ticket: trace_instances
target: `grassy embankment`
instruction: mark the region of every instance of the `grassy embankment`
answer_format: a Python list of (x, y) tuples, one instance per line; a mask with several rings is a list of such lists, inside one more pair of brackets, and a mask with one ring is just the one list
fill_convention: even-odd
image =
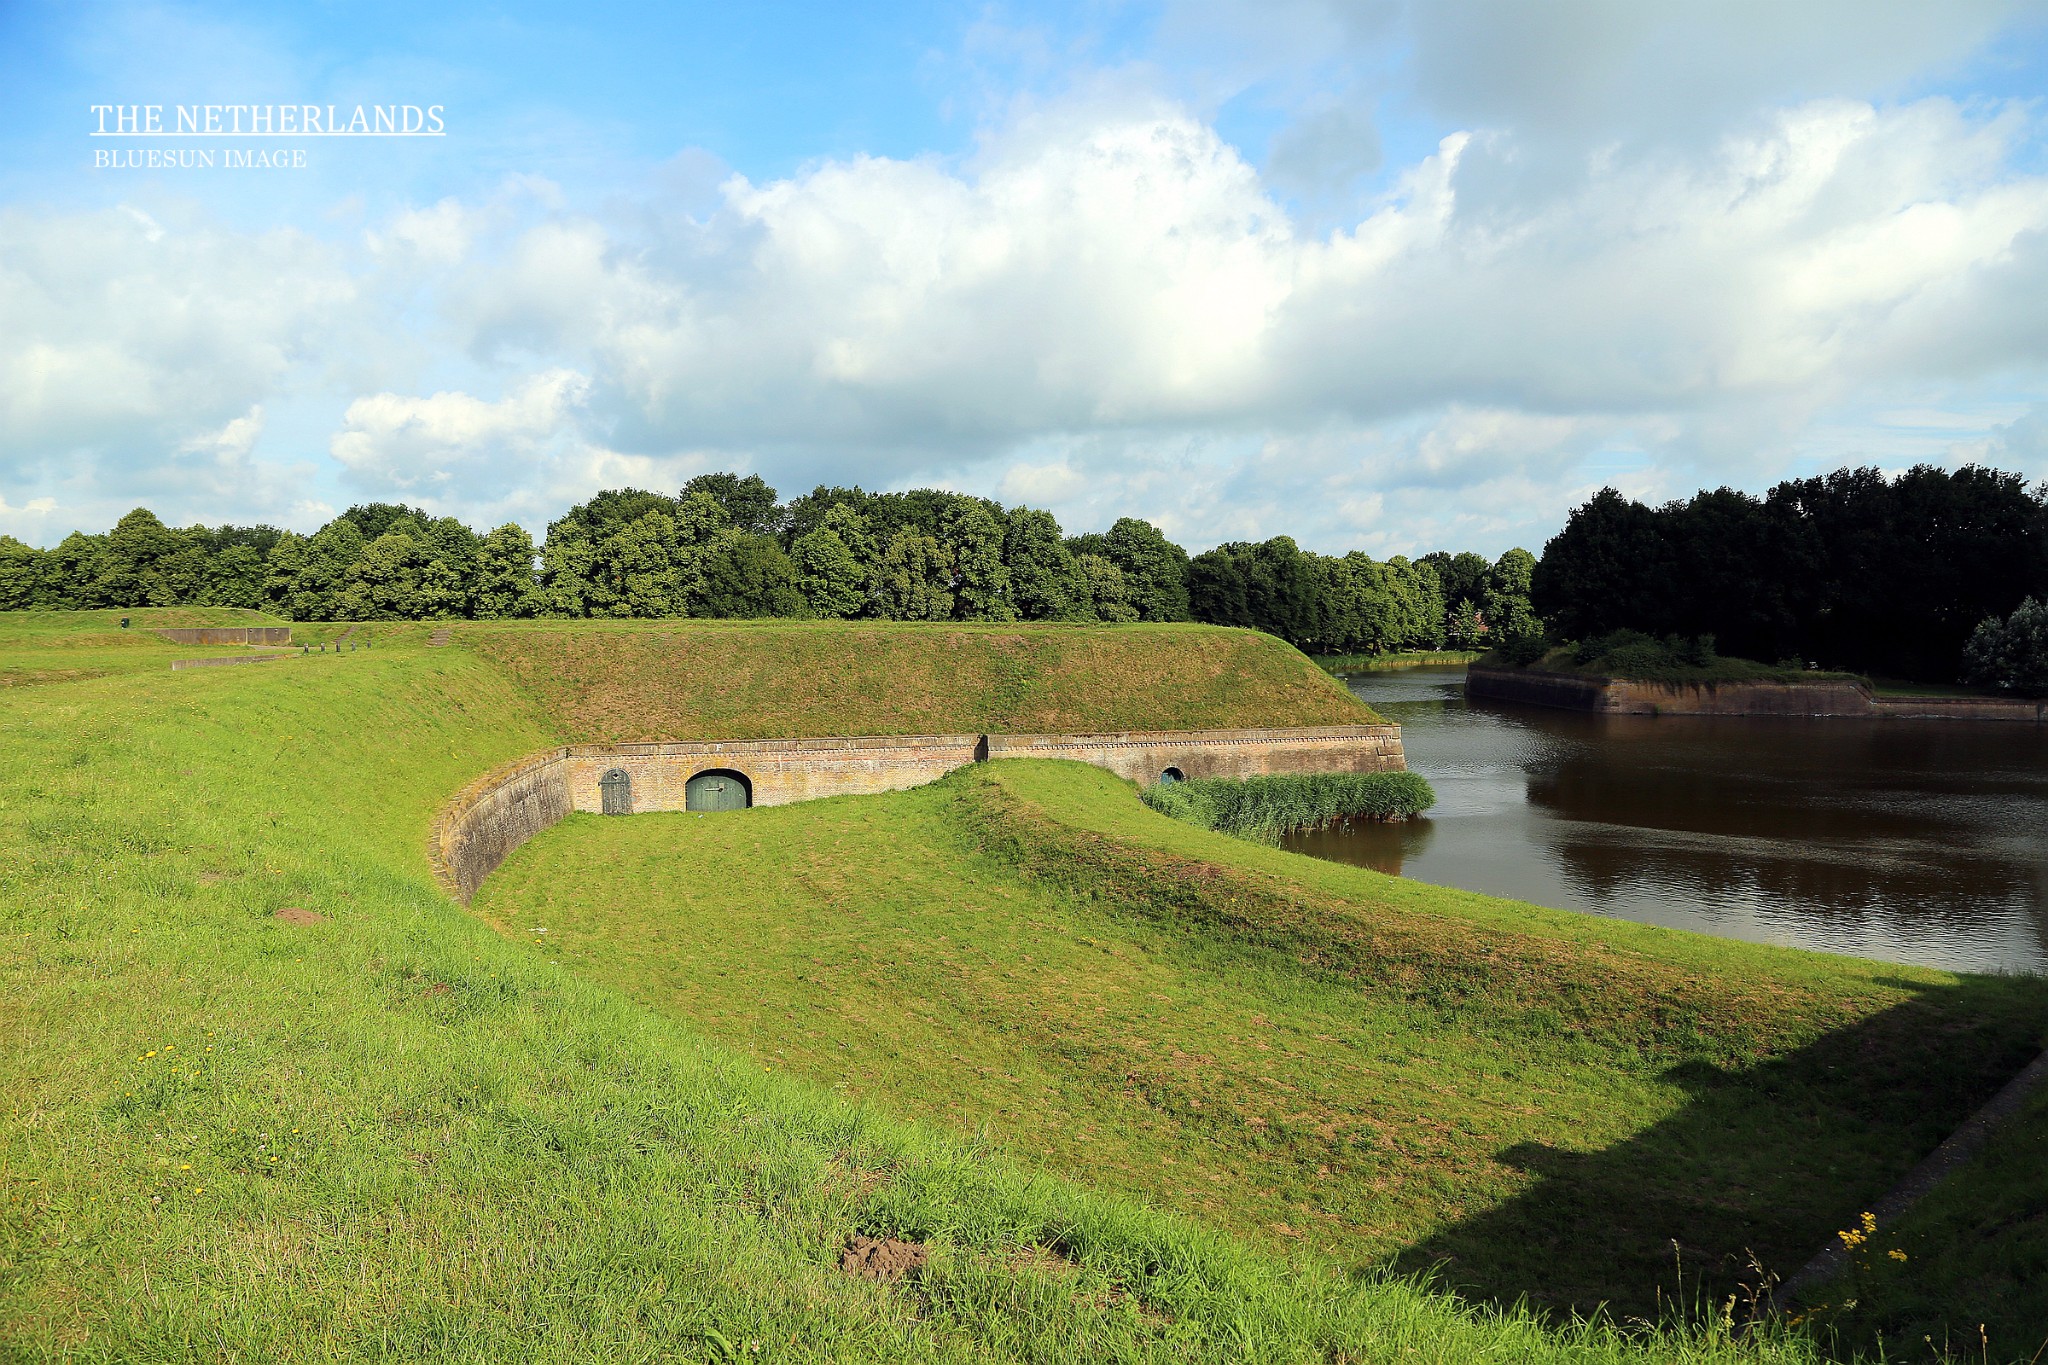
[(1204, 626), (1076, 627), (797, 623), (666, 623), (483, 625), (460, 628), (465, 643), (496, 664), (552, 716), (562, 739), (578, 741), (938, 733), (1035, 733), (1376, 723), (1380, 719), (1335, 680), (1304, 665), (1301, 654), (1268, 635)]
[[(1866, 1340), (1879, 1336), (1909, 1346), (1932, 1339), (1966, 1361), (1982, 1353), (2002, 1360), (2015, 1344), (2048, 1340), (2048, 1146), (2048, 1092), (2038, 1092), (2022, 1113), (1991, 1136), (1981, 1157), (1952, 1176), (1872, 1246), (1857, 1248), (1849, 1274), (1811, 1296), (1855, 1338)], [(2018, 1354), (2031, 1365), (2048, 1356), (2045, 1350)], [(1895, 1249), (1906, 1257), (1902, 1262), (1888, 1254)]]
[(1717, 654), (1708, 639), (1689, 641), (1674, 637), (1663, 639), (1625, 630), (1594, 640), (1547, 648), (1513, 641), (1476, 659), (1479, 665), (1497, 668), (1531, 668), (1603, 679), (1678, 684), (1780, 683), (1785, 684), (1865, 680), (1855, 674), (1814, 670), (1788, 665), (1768, 665), (1749, 659)]
[(1435, 651), (1397, 651), (1378, 654), (1342, 654), (1309, 656), (1320, 668), (1337, 675), (1364, 672), (1389, 671), (1422, 666), (1445, 666), (1467, 664), (1481, 657), (1483, 650), (1439, 650)]
[[(385, 640), (381, 649), (245, 669), (147, 674), (21, 688), (0, 716), (0, 1031), (13, 1045), (0, 1051), (0, 1357), (99, 1359), (1016, 1359), (1641, 1359), (1607, 1332), (1560, 1335), (1510, 1315), (1473, 1315), (1409, 1286), (1351, 1282), (1314, 1262), (1287, 1263), (1217, 1232), (1021, 1170), (987, 1146), (851, 1105), (820, 1084), (780, 1074), (460, 913), (431, 884), (421, 840), (436, 805), (480, 769), (545, 742), (553, 725), (498, 673), (461, 649), (431, 652)], [(934, 1260), (913, 1287), (872, 1286), (836, 1270), (839, 1243), (853, 1230), (923, 1237)], [(1659, 1355), (1713, 1360), (1724, 1348), (1663, 1338)], [(301, 927), (274, 917), (284, 907), (316, 909), (326, 921)]]
[[(18, 689), (0, 720), (0, 1034), (23, 1044), (0, 1051), (0, 1355), (100, 1359), (403, 1355), (434, 1358), (1471, 1360), (1803, 1358), (1799, 1342), (1564, 1329), (1332, 1269), (1359, 1253), (1319, 1217), (1282, 1233), (1256, 1214), (1254, 1155), (1275, 1192), (1306, 1175), (1283, 1084), (1309, 1079), (1296, 1049), (1325, 1046), (1378, 1169), (1349, 1199), (1389, 1191), (1366, 1231), (1425, 1259), (1471, 1244), (1507, 1277), (1551, 1258), (1514, 1231), (1613, 1216), (1599, 1201), (1637, 1166), (1701, 1148), (1723, 1199), (1773, 1163), (1715, 1154), (1729, 1132), (1756, 1138), (1742, 1076), (1772, 1066), (1792, 1105), (1763, 1139), (1832, 1139), (1844, 1104), (1875, 1124), (1816, 1177), (1843, 1195), (1954, 1108), (2038, 1020), (2011, 984), (1837, 963), (1556, 916), (1383, 880), (1245, 845), (1152, 816), (1102, 773), (1020, 763), (907, 794), (703, 819), (578, 820), (529, 848), (533, 860), (580, 855), (588, 840), (684, 838), (698, 854), (729, 845), (714, 927), (629, 888), (642, 863), (673, 887), (683, 861), (648, 844), (591, 870), (618, 904), (587, 960), (564, 966), (575, 920), (496, 936), (433, 889), (421, 843), (432, 810), (472, 775), (573, 728), (464, 649), (424, 651), (392, 627), (372, 652), (173, 675), (165, 670)], [(1055, 1164), (994, 1114), (1003, 1079), (960, 1062), (999, 1034), (1044, 1051), (1080, 1126), (1158, 1092), (1129, 1113), (1209, 1113), (1094, 1132), (1096, 1193), (1030, 1170)], [(1113, 1070), (1128, 1000), (1107, 969), (1179, 972), (1182, 1006), (1145, 1021), (1159, 1066)], [(834, 1268), (851, 1231), (918, 1236), (934, 1261), (913, 1287), (869, 1286)], [(1008, 981), (974, 1028), (925, 979), (1042, 949), (1068, 972)], [(1475, 1219), (1456, 1205), (1458, 1170), (1526, 1161), (1547, 1173)], [(1137, 1166), (1176, 1143), (1220, 1176), (1205, 1210)], [(1497, 1142), (1533, 1114), (1557, 1134), (1556, 1166)], [(813, 1037), (866, 995), (876, 1028), (831, 1051)], [(824, 955), (857, 957), (859, 980), (790, 957), (825, 913)], [(682, 986), (656, 969), (694, 934), (713, 946)], [(1661, 1098), (1665, 1117), (1602, 1147), (1622, 1108)], [(1874, 1072), (1877, 1094), (1829, 1076), (1831, 1047)], [(986, 947), (938, 922), (955, 906), (988, 922)], [(935, 1123), (916, 1127), (828, 1093), (833, 1085)], [(1803, 1050), (1771, 1054), (1785, 1020), (1821, 1031)], [(835, 843), (800, 822), (881, 822)], [(1131, 1194), (1194, 1208), (1205, 1224), (1143, 1210)], [(1923, 1076), (1898, 1032), (1937, 1039)], [(1297, 1036), (1316, 1010), (1353, 1032)], [(735, 945), (767, 938), (782, 954), (742, 962)], [(1662, 1057), (1726, 1054), (1676, 1077)], [(1704, 975), (1731, 965), (1752, 973), (1732, 992)], [(1595, 1062), (1576, 1086), (1563, 1068), (1573, 1048)], [(307, 927), (274, 918), (287, 905), (327, 916)], [(1061, 1043), (1040, 1018), (1094, 1026)], [(793, 898), (778, 912), (762, 890), (780, 876)], [(996, 1141), (945, 1131), (987, 1120)]]
[[(153, 634), (155, 628), (289, 624), (283, 620), (259, 612), (230, 608), (187, 607), (67, 612), (0, 612), (0, 690), (167, 669), (174, 659), (238, 656), (267, 652), (243, 646), (202, 646), (173, 644)], [(130, 628), (121, 628), (122, 617), (130, 618)]]
[(522, 849), (486, 886), (477, 910), (569, 964), (762, 1059), (891, 1109), (980, 1134), (1099, 1187), (1145, 1197), (1274, 1248), (1300, 1243), (1360, 1268), (1390, 1258), (1484, 1297), (1653, 1315), (1682, 1260), (1720, 1295), (1745, 1275), (1750, 1253), (1788, 1273), (2037, 1049), (2044, 1008), (2032, 983), (1967, 978), (1753, 947), (1512, 905), (1251, 846), (1151, 815), (1107, 774), (1024, 762), (966, 772), (918, 792), (709, 817), (577, 818)]

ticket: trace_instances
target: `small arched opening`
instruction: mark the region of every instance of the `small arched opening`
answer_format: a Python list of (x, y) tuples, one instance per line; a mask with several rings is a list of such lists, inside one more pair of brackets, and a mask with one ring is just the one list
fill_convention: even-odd
[(1177, 783), (1185, 780), (1185, 775), (1182, 770), (1177, 767), (1169, 766), (1162, 771), (1158, 779), (1161, 784)]
[(630, 774), (622, 768), (615, 767), (606, 771), (599, 780), (601, 812), (606, 815), (618, 815), (631, 814), (633, 810), (633, 799)]
[(685, 810), (693, 812), (703, 812), (745, 809), (751, 806), (751, 783), (743, 774), (733, 770), (715, 769), (699, 773), (689, 779), (685, 789)]

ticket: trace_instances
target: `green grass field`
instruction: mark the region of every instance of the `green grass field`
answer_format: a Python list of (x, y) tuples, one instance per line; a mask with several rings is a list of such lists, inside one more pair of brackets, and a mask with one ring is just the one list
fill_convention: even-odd
[[(703, 818), (572, 819), (513, 858), (469, 915), (434, 887), (424, 847), (432, 812), (478, 772), (556, 739), (560, 703), (469, 649), (422, 649), (423, 628), (387, 628), (374, 650), (180, 674), (152, 666), (10, 688), (0, 708), (0, 1359), (1713, 1361), (1817, 1359), (1804, 1329), (1738, 1339), (1711, 1313), (1659, 1329), (1568, 1322), (1553, 1309), (1604, 1293), (1669, 1314), (1630, 1279), (1667, 1215), (1695, 1220), (1701, 1251), (1735, 1243), (1738, 1226), (1790, 1247), (1887, 1179), (2039, 1040), (2043, 1017), (2029, 986), (1761, 950), (1436, 891), (1211, 835), (1152, 814), (1106, 774), (1054, 764), (994, 765), (912, 793)], [(874, 1285), (837, 1269), (854, 1232), (923, 1241), (932, 1261), (915, 1282)], [(44, 667), (59, 618), (0, 617), (0, 650)], [(1440, 1261), (1469, 1301), (1386, 1275)], [(572, 870), (550, 906), (537, 867)]]
[[(0, 613), (0, 698), (9, 689), (168, 669), (173, 660), (241, 656), (262, 652), (243, 646), (202, 646), (173, 644), (153, 634), (156, 628), (289, 624), (263, 613), (230, 608), (187, 607), (40, 613), (30, 612)], [(119, 622), (128, 617), (131, 625), (124, 630)]]

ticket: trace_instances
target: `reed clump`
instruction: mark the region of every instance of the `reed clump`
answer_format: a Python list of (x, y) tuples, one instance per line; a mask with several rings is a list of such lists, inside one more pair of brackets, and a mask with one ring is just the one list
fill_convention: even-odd
[(1436, 796), (1426, 779), (1411, 771), (1283, 774), (1242, 779), (1216, 778), (1164, 782), (1144, 789), (1140, 798), (1153, 810), (1204, 828), (1272, 844), (1287, 834), (1357, 819), (1392, 820), (1411, 818), (1434, 806)]

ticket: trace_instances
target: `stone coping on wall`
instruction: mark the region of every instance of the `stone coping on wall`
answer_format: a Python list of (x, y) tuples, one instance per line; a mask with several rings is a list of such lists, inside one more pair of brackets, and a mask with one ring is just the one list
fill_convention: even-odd
[(697, 772), (730, 770), (747, 779), (752, 804), (772, 805), (842, 794), (866, 794), (921, 785), (971, 763), (1005, 757), (1065, 758), (1088, 762), (1136, 781), (1156, 780), (1168, 767), (1185, 776), (1248, 776), (1267, 772), (1399, 770), (1406, 767), (1398, 726), (1366, 725), (1189, 731), (1126, 731), (1085, 734), (962, 734), (624, 742), (561, 745), (503, 764), (466, 785), (437, 815), (429, 837), (429, 854), (436, 880), (463, 903), (515, 847), (572, 812), (601, 810), (600, 778), (615, 767), (629, 774), (637, 811), (684, 809), (688, 778)]

